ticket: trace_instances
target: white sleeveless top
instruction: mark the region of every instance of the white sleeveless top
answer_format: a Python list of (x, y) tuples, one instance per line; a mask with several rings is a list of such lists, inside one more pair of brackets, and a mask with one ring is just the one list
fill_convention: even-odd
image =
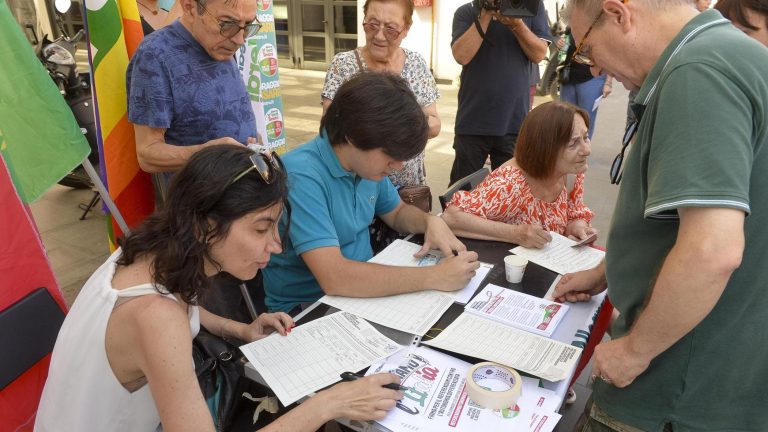
[[(117, 249), (90, 277), (78, 295), (59, 332), (52, 355), (48, 377), (44, 388), (35, 423), (34, 431), (154, 432), (160, 424), (160, 418), (149, 388), (148, 383), (133, 393), (125, 389), (115, 376), (108, 362), (105, 347), (105, 337), (107, 324), (116, 302), (120, 298), (147, 295), (162, 295), (177, 300), (172, 294), (159, 294), (149, 283), (117, 291), (111, 285), (121, 250)], [(198, 333), (200, 325), (198, 308), (191, 305), (189, 315), (190, 328), (193, 337)]]

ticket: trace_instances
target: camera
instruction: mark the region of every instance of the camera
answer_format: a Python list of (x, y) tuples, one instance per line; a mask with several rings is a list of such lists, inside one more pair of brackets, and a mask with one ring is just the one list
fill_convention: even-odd
[(526, 17), (533, 17), (537, 15), (540, 0), (472, 0), (477, 9), (484, 9), (498, 12), (504, 16), (519, 18)]

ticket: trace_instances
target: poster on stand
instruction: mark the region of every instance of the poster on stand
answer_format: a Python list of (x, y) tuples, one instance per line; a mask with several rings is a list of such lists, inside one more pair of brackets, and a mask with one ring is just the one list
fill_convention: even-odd
[(279, 77), (276, 40), (272, 0), (259, 0), (257, 17), (262, 26), (258, 33), (248, 39), (236, 54), (236, 59), (250, 97), (256, 119), (257, 128), (261, 145), (266, 148), (281, 153), (287, 151), (284, 124), (283, 107)]

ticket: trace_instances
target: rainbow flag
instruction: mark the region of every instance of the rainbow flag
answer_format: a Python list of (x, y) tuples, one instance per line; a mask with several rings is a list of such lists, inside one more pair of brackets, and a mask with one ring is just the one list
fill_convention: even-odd
[[(136, 0), (90, 0), (86, 2), (86, 27), (90, 43), (89, 55), (93, 72), (94, 100), (96, 106), (101, 165), (110, 195), (130, 228), (137, 226), (154, 210), (154, 191), (150, 175), (140, 169), (136, 155), (133, 126), (128, 121), (127, 112), (126, 70), (131, 56), (143, 37)], [(111, 247), (115, 247), (117, 239), (123, 235), (113, 219), (109, 228)]]

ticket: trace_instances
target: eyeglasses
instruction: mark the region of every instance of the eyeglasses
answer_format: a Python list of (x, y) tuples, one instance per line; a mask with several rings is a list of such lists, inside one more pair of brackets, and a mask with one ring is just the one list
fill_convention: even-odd
[[(383, 26), (383, 32), (385, 37), (388, 41), (392, 41), (397, 39), (403, 31), (391, 26)], [(362, 24), (365, 32), (374, 35), (376, 35), (382, 27), (379, 23), (373, 22), (368, 22), (364, 21)]]
[(600, 19), (603, 15), (604, 11), (602, 8), (600, 12), (595, 19), (589, 27), (581, 41), (574, 52), (572, 58), (575, 62), (587, 65), (591, 67), (596, 65), (595, 64), (594, 60), (586, 54), (582, 53), (581, 50), (588, 37), (596, 24)]
[(216, 20), (218, 25), (220, 34), (227, 38), (231, 38), (238, 34), (240, 31), (244, 31), (244, 38), (248, 38), (256, 34), (262, 26), (262, 24), (256, 20), (244, 26), (240, 26), (239, 23), (232, 21), (222, 20), (210, 13), (205, 6), (197, 2), (198, 6), (206, 13)]
[[(584, 36), (574, 52), (572, 58), (575, 62), (586, 65), (591, 67), (595, 66), (594, 60), (588, 55), (581, 52), (582, 47), (595, 26), (603, 15), (605, 9), (601, 9), (600, 12), (588, 28)], [(626, 3), (630, 0), (623, 0), (623, 3)]]
[(283, 163), (275, 151), (268, 153), (255, 153), (250, 156), (250, 160), (252, 165), (236, 176), (229, 185), (232, 185), (247, 174), (254, 170), (258, 172), (263, 180), (267, 184), (272, 184), (280, 173), (284, 173), (285, 169)]
[(627, 125), (622, 142), (622, 147), (620, 153), (615, 158), (610, 169), (610, 176), (611, 184), (619, 184), (623, 173), (621, 169), (625, 152), (626, 149), (632, 140), (637, 130), (639, 124), (639, 120), (634, 120)]

